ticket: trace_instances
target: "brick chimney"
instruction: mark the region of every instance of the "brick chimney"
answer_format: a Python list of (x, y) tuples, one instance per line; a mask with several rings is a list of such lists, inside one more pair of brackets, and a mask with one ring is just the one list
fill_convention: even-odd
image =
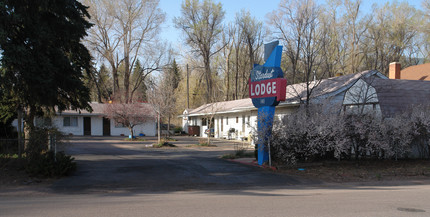
[(393, 62), (389, 64), (389, 79), (400, 79), (401, 64), (398, 62)]

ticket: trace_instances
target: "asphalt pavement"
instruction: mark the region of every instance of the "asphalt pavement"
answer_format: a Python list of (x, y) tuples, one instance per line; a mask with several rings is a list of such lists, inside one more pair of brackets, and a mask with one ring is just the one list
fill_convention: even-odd
[(263, 187), (268, 188), (277, 188), (292, 185), (302, 184), (302, 180), (280, 173), (276, 173), (257, 167), (229, 161), (220, 158), (223, 154), (234, 153), (235, 143), (231, 141), (212, 140), (215, 147), (203, 147), (191, 146), (198, 143), (198, 138), (192, 137), (176, 137), (177, 141), (171, 141), (178, 147), (170, 148), (155, 148), (149, 147), (157, 138), (148, 138), (143, 142), (129, 142), (117, 137), (78, 137), (72, 140), (72, 144), (66, 148), (66, 152), (74, 156), (79, 168), (73, 175), (54, 182), (50, 188), (56, 192), (67, 192), (72, 193), (95, 192), (127, 191), (132, 192), (145, 192), (197, 190), (226, 190)]
[(74, 137), (71, 144), (65, 148), (66, 152), (74, 156), (78, 165), (78, 170), (71, 176), (40, 185), (33, 185), (9, 189), (0, 188), (0, 216), (53, 216), (57, 217), (66, 216), (182, 216), (186, 217), (215, 216), (343, 216), (430, 216), (430, 180), (387, 183), (363, 183), (329, 184), (305, 180), (251, 165), (220, 159), (221, 155), (234, 152), (235, 146), (231, 141), (214, 141), (215, 147), (197, 147), (188, 145), (198, 143), (198, 138), (190, 137), (182, 137), (173, 143), (179, 147), (157, 149), (149, 147), (154, 141), (154, 137), (142, 142), (128, 142), (116, 137)]

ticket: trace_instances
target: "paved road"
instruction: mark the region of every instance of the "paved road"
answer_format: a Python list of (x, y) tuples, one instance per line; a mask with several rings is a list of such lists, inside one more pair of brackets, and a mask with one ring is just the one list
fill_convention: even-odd
[(428, 180), (404, 183), (349, 184), (333, 185), (305, 181), (253, 167), (222, 160), (216, 157), (231, 150), (233, 146), (219, 143), (217, 148), (185, 148), (187, 141), (177, 141), (179, 148), (173, 149), (151, 149), (145, 147), (146, 143), (137, 143), (119, 142), (112, 139), (98, 138), (80, 138), (74, 140), (72, 146), (68, 147), (68, 152), (74, 155), (79, 165), (79, 169), (75, 175), (55, 182), (44, 189), (30, 190), (26, 188), (0, 192), (0, 216), (212, 216), (430, 216), (430, 185)]
[(370, 187), (351, 187), (328, 189), (308, 188), (266, 190), (232, 190), (210, 191), (190, 191), (163, 193), (144, 193), (140, 194), (120, 193), (102, 194), (66, 195), (27, 197), (0, 197), (0, 216), (53, 216), (57, 217), (66, 216), (98, 216), (102, 217), (131, 216), (181, 216), (185, 217), (218, 216), (293, 216), (297, 217), (308, 216), (330, 217), (335, 216), (351, 217), (362, 216), (394, 217), (399, 216), (430, 216), (430, 205), (429, 201), (430, 187), (424, 186)]

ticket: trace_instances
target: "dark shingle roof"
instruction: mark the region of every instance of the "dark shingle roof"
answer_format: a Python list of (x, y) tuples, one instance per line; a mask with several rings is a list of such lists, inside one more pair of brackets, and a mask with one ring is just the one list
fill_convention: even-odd
[(399, 114), (406, 111), (412, 107), (412, 106), (430, 104), (430, 81), (405, 80), (391, 79), (375, 79), (371, 84), (376, 90), (378, 98), (382, 113), (385, 116), (392, 116), (395, 114)]

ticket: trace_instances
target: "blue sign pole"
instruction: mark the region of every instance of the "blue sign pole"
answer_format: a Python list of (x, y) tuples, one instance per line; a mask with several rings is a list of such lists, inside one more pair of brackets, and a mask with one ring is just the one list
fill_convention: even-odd
[(259, 133), (258, 140), (258, 165), (262, 165), (269, 160), (269, 152), (268, 148), (269, 148), (267, 145), (271, 135), (275, 110), (275, 106), (265, 106), (258, 108), (258, 122), (257, 129)]
[(257, 145), (258, 151), (258, 164), (261, 165), (269, 161), (269, 151), (267, 145), (271, 135), (275, 110), (275, 106), (279, 105), (279, 101), (285, 100), (286, 86), (286, 81), (283, 77), (283, 73), (280, 67), (282, 51), (282, 46), (278, 46), (278, 41), (265, 45), (265, 65), (256, 65), (251, 72), (250, 88), (249, 93), (253, 103), (258, 109), (258, 125), (257, 123), (258, 137)]

